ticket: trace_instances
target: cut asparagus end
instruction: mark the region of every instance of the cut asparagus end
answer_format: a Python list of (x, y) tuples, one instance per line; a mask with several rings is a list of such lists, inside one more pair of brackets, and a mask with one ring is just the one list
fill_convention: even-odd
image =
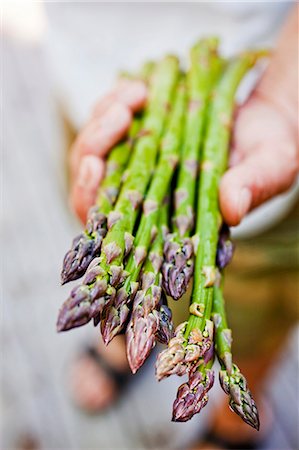
[(259, 430), (260, 424), (258, 411), (255, 402), (249, 389), (248, 389), (246, 380), (237, 366), (233, 363), (231, 374), (226, 369), (222, 369), (219, 373), (220, 384), (225, 393), (229, 396), (229, 405), (232, 411), (239, 415), (242, 419), (246, 423), (257, 430)]
[(163, 286), (167, 294), (171, 296), (175, 300), (179, 300), (186, 291), (190, 280), (193, 274), (194, 265), (193, 258), (193, 247), (191, 238), (174, 239), (174, 235), (168, 235), (164, 247), (164, 261), (162, 266)]
[(202, 366), (200, 371), (196, 371), (190, 374), (188, 382), (184, 383), (179, 387), (176, 399), (173, 405), (173, 410), (172, 421), (177, 422), (185, 422), (191, 419), (196, 414), (200, 412), (203, 407), (208, 403), (208, 392), (214, 384), (214, 372), (212, 369), (208, 369)]

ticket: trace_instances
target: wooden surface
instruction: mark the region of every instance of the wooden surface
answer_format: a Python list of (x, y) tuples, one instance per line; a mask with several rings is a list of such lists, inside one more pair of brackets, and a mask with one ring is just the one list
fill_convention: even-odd
[[(186, 448), (188, 442), (201, 435), (214, 404), (223, 398), (217, 382), (209, 406), (197, 417), (185, 425), (170, 423), (171, 404), (180, 380), (173, 378), (162, 383), (155, 382), (153, 371), (154, 357), (149, 361), (142, 372), (136, 376), (118, 404), (102, 416), (89, 417), (73, 406), (68, 396), (67, 371), (70, 362), (86, 342), (97, 337), (97, 331), (90, 327), (59, 335), (54, 331), (58, 308), (68, 293), (69, 287), (59, 287), (59, 271), (63, 254), (79, 227), (68, 210), (64, 166), (64, 141), (59, 112), (48, 74), (47, 65), (41, 48), (23, 45), (5, 39), (2, 51), (3, 73), (3, 150), (2, 155), (3, 179), (3, 198), (1, 264), (3, 304), (2, 308), (1, 363), (1, 450), (11, 450), (29, 448), (86, 450), (91, 449), (167, 449)], [(295, 336), (293, 336), (287, 352), (287, 376), (281, 373), (281, 363), (277, 366), (275, 383), (268, 385), (267, 402), (279, 424), (271, 435), (272, 439), (265, 440), (262, 448), (294, 449), (296, 441), (296, 414), (292, 401), (298, 393), (296, 381), (297, 366)], [(282, 380), (284, 395), (280, 397)]]

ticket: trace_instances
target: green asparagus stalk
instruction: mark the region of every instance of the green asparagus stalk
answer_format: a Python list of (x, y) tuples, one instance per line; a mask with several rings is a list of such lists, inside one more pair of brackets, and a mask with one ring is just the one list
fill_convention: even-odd
[(117, 145), (110, 153), (107, 160), (105, 177), (100, 186), (98, 191), (96, 203), (89, 211), (85, 230), (75, 237), (72, 243), (71, 249), (65, 254), (61, 276), (62, 284), (80, 278), (85, 272), (91, 261), (100, 254), (100, 250), (103, 238), (105, 237), (107, 230), (107, 219), (108, 215), (112, 210), (117, 198), (121, 184), (123, 174), (128, 162), (140, 124), (140, 118), (135, 118), (132, 123), (127, 139), (123, 142)]
[[(123, 257), (130, 252), (133, 242), (132, 232), (137, 218), (139, 207), (141, 203), (154, 167), (160, 138), (166, 119), (169, 106), (177, 80), (179, 72), (178, 60), (172, 56), (168, 56), (158, 63), (151, 78), (149, 97), (147, 110), (143, 121), (141, 134), (137, 140), (127, 175), (114, 209), (108, 216), (108, 231), (102, 243), (101, 252), (98, 263), (92, 266), (91, 271), (87, 270), (82, 283), (73, 290), (60, 311), (57, 326), (60, 332), (86, 323), (101, 312), (106, 302), (111, 301), (115, 294), (115, 286), (122, 282), (128, 274), (123, 271)], [(93, 306), (96, 301), (97, 307)]]
[[(213, 300), (213, 290), (216, 277), (216, 255), (219, 229), (221, 224), (221, 217), (218, 202), (218, 187), (220, 179), (226, 167), (227, 163), (231, 124), (233, 114), (235, 93), (240, 82), (245, 74), (254, 64), (261, 54), (257, 52), (248, 52), (241, 55), (229, 63), (217, 85), (211, 103), (208, 119), (206, 138), (203, 150), (199, 188), (196, 229), (196, 237), (199, 243), (195, 261), (194, 279), (190, 309), (190, 316), (178, 344), (181, 348), (180, 354), (179, 367), (175, 368), (170, 356), (173, 350), (169, 347), (159, 355), (156, 366), (157, 379), (161, 379), (178, 370), (180, 374), (193, 370), (200, 365), (202, 356), (211, 348), (213, 341), (213, 324), (210, 320)], [(193, 356), (191, 364), (189, 359), (190, 346)]]
[(259, 53), (248, 52), (242, 54), (228, 65), (216, 88), (210, 109), (206, 140), (203, 151), (198, 197), (198, 217), (196, 231), (199, 244), (198, 253), (195, 264), (194, 282), (192, 296), (193, 311), (190, 316), (186, 332), (186, 337), (194, 328), (203, 331), (206, 323), (210, 319), (213, 297), (213, 288), (216, 278), (216, 255), (219, 229), (221, 224), (221, 216), (218, 201), (218, 188), (220, 180), (227, 166), (228, 153), (235, 99), (235, 95), (240, 82), (259, 57)]
[(165, 305), (161, 304), (162, 289), (161, 288), (162, 276), (160, 271), (163, 259), (163, 250), (164, 238), (168, 230), (168, 204), (165, 202), (160, 211), (159, 226), (158, 234), (153, 243), (144, 265), (141, 283), (141, 289), (137, 291), (134, 300), (131, 316), (126, 331), (126, 341), (128, 362), (134, 374), (142, 366), (155, 345), (157, 336), (167, 344), (172, 335), (173, 327), (171, 320), (171, 313)]
[[(141, 117), (136, 116), (133, 121), (126, 139), (114, 147), (108, 156), (106, 166), (106, 174), (98, 190), (96, 203), (89, 211), (85, 230), (75, 237), (72, 243), (71, 249), (65, 254), (61, 276), (62, 284), (80, 278), (85, 272), (91, 261), (100, 254), (101, 245), (107, 231), (107, 218), (113, 207), (116, 202), (120, 189), (125, 169), (127, 165), (139, 130), (141, 125)], [(150, 75), (153, 71), (154, 63), (150, 61), (144, 64), (138, 77), (132, 75), (124, 72), (120, 74), (120, 78), (138, 79), (148, 83)]]
[(158, 164), (153, 177), (143, 205), (143, 213), (134, 242), (134, 249), (129, 258), (124, 270), (129, 274), (123, 286), (118, 291), (115, 299), (112, 300), (111, 304), (107, 304), (103, 312), (103, 319), (101, 325), (102, 334), (104, 342), (108, 343), (115, 335), (121, 331), (125, 323), (129, 313), (129, 305), (135, 294), (138, 287), (138, 281), (141, 269), (145, 260), (150, 246), (157, 233), (160, 210), (163, 200), (168, 191), (179, 156), (179, 149), (182, 136), (183, 122), (185, 106), (185, 84), (183, 79), (179, 84), (173, 108), (170, 114), (166, 130), (161, 143)]
[(221, 367), (219, 374), (220, 383), (223, 390), (229, 397), (229, 405), (232, 411), (239, 415), (247, 424), (258, 430), (259, 428), (259, 419), (257, 407), (247, 386), (246, 380), (235, 363), (232, 362), (232, 350), (231, 346), (232, 340), (232, 336), (231, 329), (228, 328), (225, 310), (224, 300), (221, 288), (217, 282), (214, 287), (213, 314), (213, 319), (215, 326), (215, 331), (216, 353), (220, 363)]
[(188, 91), (188, 107), (181, 160), (175, 197), (175, 213), (173, 219), (173, 233), (167, 236), (164, 249), (163, 278), (163, 286), (168, 295), (177, 300), (183, 295), (193, 274), (193, 248), (191, 236), (194, 225), (194, 204), (199, 158), (203, 134), (205, 114), (212, 86), (219, 73), (221, 60), (217, 54), (218, 41), (215, 37), (202, 40), (192, 48), (190, 53), (191, 65), (187, 75)]

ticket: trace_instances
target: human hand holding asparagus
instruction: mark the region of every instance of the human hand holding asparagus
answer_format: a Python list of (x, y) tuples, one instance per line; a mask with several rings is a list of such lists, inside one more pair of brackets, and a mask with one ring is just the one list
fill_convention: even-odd
[[(74, 243), (65, 260), (63, 282), (73, 279), (85, 272), (82, 283), (74, 288), (59, 313), (58, 330), (63, 331), (86, 323), (93, 319), (96, 326), (101, 321), (101, 330), (106, 344), (126, 327), (128, 357), (133, 373), (140, 368), (157, 340), (168, 342), (168, 347), (159, 355), (156, 366), (158, 380), (171, 375), (188, 375), (189, 380), (180, 387), (173, 411), (173, 421), (186, 421), (203, 408), (208, 400), (208, 392), (214, 382), (213, 365), (215, 353), (221, 362), (220, 382), (225, 392), (229, 395), (231, 408), (253, 427), (259, 427), (257, 410), (243, 376), (232, 362), (230, 343), (225, 341), (228, 329), (223, 309), (219, 308), (219, 274), (233, 255), (227, 227), (222, 224), (221, 214), (228, 224), (238, 223), (249, 209), (257, 204), (263, 188), (262, 183), (246, 185), (246, 191), (252, 189), (249, 207), (244, 196), (244, 188), (230, 194), (226, 179), (236, 179), (237, 166), (228, 170), (221, 181), (227, 165), (236, 91), (243, 77), (264, 52), (246, 52), (229, 61), (223, 61), (217, 49), (217, 40), (209, 38), (200, 41), (191, 50), (191, 63), (187, 73), (187, 82), (184, 73), (179, 73), (178, 60), (169, 56), (156, 64), (147, 87), (138, 81), (129, 81), (99, 104), (96, 113), (101, 117), (98, 135), (78, 137), (72, 159), (74, 179), (72, 195), (74, 205), (83, 219), (87, 210), (94, 202), (94, 194), (103, 173), (103, 164), (98, 156), (113, 148), (107, 163), (112, 169), (107, 172), (98, 194), (97, 209), (93, 209), (85, 232)], [(177, 299), (183, 294), (194, 271), (194, 279), (189, 319), (178, 327), (174, 335), (169, 309), (163, 303), (160, 267), (163, 266), (163, 289)], [(134, 130), (135, 118), (128, 134), (133, 112), (141, 108), (146, 101), (146, 106), (139, 122), (139, 131)], [(241, 164), (242, 182), (247, 179), (243, 171), (252, 170), (252, 158), (244, 156)], [(87, 183), (77, 182), (76, 174), (85, 166), (89, 166)], [(165, 198), (168, 194), (170, 206), (165, 218)], [(185, 99), (183, 93), (186, 88), (187, 110), (183, 115)], [(108, 121), (111, 125), (104, 131), (103, 124)], [(78, 200), (78, 188), (85, 207)], [(88, 147), (93, 155), (84, 156)], [(126, 138), (121, 144), (115, 145), (120, 138)], [(102, 201), (101, 192), (105, 192), (105, 202)], [(117, 112), (111, 119), (111, 109)], [(229, 203), (229, 195), (236, 196)], [(238, 146), (235, 155), (241, 154)], [(172, 234), (164, 232), (169, 227)], [(92, 126), (97, 129), (93, 117)], [(175, 242), (177, 248), (170, 250)], [(95, 157), (97, 147), (101, 149)], [(238, 127), (234, 132), (238, 137)]]

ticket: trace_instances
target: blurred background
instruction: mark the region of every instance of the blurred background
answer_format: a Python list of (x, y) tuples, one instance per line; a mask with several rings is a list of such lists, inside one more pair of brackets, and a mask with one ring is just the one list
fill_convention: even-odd
[[(222, 37), (224, 54), (229, 54), (252, 45), (272, 45), (292, 2), (108, 3), (2, 2), (1, 65), (2, 196), (2, 244), (1, 273), (2, 277), (1, 352), (1, 449), (164, 449), (215, 448), (207, 445), (198, 446), (210, 429), (231, 440), (236, 439), (242, 423), (238, 418), (234, 420), (216, 380), (208, 407), (186, 424), (170, 423), (171, 407), (180, 379), (171, 378), (159, 384), (154, 379), (154, 357), (150, 359), (125, 390), (116, 405), (100, 415), (89, 416), (74, 405), (69, 394), (68, 367), (85, 344), (98, 338), (98, 330), (88, 327), (59, 335), (54, 331), (57, 312), (70, 287), (60, 287), (59, 274), (63, 255), (80, 226), (68, 206), (67, 151), (74, 136), (86, 120), (95, 101), (110, 88), (119, 69), (136, 70), (144, 60), (160, 57), (167, 52), (174, 52), (183, 57), (194, 41), (204, 34), (216, 34)], [(298, 231), (298, 191), (296, 187), (249, 216), (242, 226), (234, 230), (237, 248), (233, 262), (227, 272), (225, 292), (230, 323), (233, 330), (235, 356), (256, 397), (261, 414), (262, 428), (256, 437), (260, 449), (294, 449), (298, 448)]]

